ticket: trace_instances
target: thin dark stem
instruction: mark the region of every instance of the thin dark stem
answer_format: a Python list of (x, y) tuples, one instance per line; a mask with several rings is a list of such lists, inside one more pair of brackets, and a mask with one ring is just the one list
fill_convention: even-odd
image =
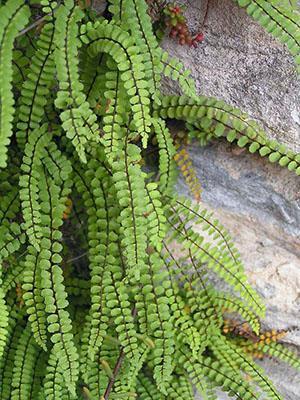
[[(120, 353), (114, 368), (112, 376), (109, 381), (103, 396), (102, 395), (101, 400), (108, 400), (110, 394), (112, 389), (113, 389), (114, 384), (123, 362), (125, 357), (125, 353), (123, 349), (124, 348), (121, 348)], [(133, 319), (134, 318), (135, 318), (137, 314), (137, 310), (135, 307), (132, 312)]]
[(204, 25), (205, 26), (207, 19), (208, 16), (210, 3), (209, 4), (210, 0), (207, 0), (206, 4), (206, 8), (204, 17), (201, 25), (201, 29), (203, 29)]
[(16, 37), (19, 37), (25, 34), (29, 31), (40, 25), (46, 18), (50, 16), (54, 16), (54, 12), (59, 8), (61, 1), (58, 1), (57, 6), (48, 13), (44, 15), (38, 19), (30, 25), (20, 31)]
[(25, 34), (29, 31), (40, 25), (47, 17), (52, 15), (52, 12), (51, 12), (47, 14), (46, 14), (42, 17), (37, 20), (33, 23), (22, 30), (20, 31), (16, 37), (19, 37)]
[(125, 355), (123, 348), (120, 353), (114, 368), (112, 377), (110, 379), (104, 394), (103, 398), (100, 399), (103, 400), (101, 399), (107, 400), (113, 387), (115, 380), (120, 369), (122, 365)]

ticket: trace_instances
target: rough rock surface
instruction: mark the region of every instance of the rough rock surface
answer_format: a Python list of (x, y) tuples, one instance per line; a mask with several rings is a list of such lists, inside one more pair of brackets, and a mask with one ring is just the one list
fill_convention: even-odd
[[(217, 217), (230, 231), (241, 253), (250, 281), (264, 298), (267, 306), (266, 327), (277, 329), (299, 327), (283, 340), (288, 344), (300, 348), (300, 179), (277, 166), (272, 165), (258, 156), (238, 151), (235, 146), (220, 141), (201, 148), (195, 144), (189, 150), (203, 187), (203, 206), (214, 210)], [(284, 47), (270, 36), (231, 0), (209, 0), (208, 18), (204, 27), (205, 41), (196, 49), (180, 46), (166, 39), (163, 44), (164, 48), (177, 57), (192, 71), (199, 93), (223, 99), (247, 112), (261, 123), (270, 135), (287, 144), (295, 151), (300, 151), (300, 83), (297, 77), (292, 58)], [(286, 400), (299, 400), (300, 378), (294, 370), (281, 363), (266, 360), (261, 363)], [(187, 11), (188, 23), (193, 33), (201, 31), (207, 0), (177, 0), (188, 5)], [(179, 192), (189, 195), (186, 185), (181, 179), (177, 187)], [(174, 92), (174, 83), (165, 82), (167, 92)], [(102, 5), (105, 1), (97, 0), (96, 3)], [(220, 400), (227, 398), (220, 393)]]
[[(203, 186), (202, 198), (204, 206), (214, 210), (216, 215), (232, 234), (241, 252), (250, 281), (264, 298), (267, 306), (266, 327), (275, 328), (299, 327), (284, 339), (285, 342), (300, 348), (300, 178), (258, 157), (224, 142), (210, 144), (202, 148), (194, 143), (189, 149), (198, 176)], [(204, 28), (205, 41), (195, 49), (177, 45), (168, 39), (162, 44), (171, 54), (178, 57), (191, 70), (200, 94), (211, 95), (225, 100), (229, 103), (240, 108), (262, 123), (269, 135), (287, 144), (295, 151), (300, 152), (300, 84), (294, 67), (292, 58), (284, 47), (276, 41), (254, 22), (232, 0), (209, 0), (209, 8), (208, 17)], [(263, 362), (268, 374), (281, 392), (285, 400), (298, 400), (300, 391), (300, 377), (292, 369), (280, 364), (268, 360)], [(184, 1), (188, 4), (187, 15), (191, 30), (196, 33), (201, 27), (207, 0)], [(181, 179), (178, 185), (179, 192), (189, 195), (186, 185)], [(173, 87), (166, 81), (166, 91), (172, 91)], [(220, 399), (226, 398), (220, 395)]]
[[(214, 143), (206, 147), (190, 146), (189, 151), (203, 188), (202, 199), (204, 207), (214, 211), (215, 215), (229, 231), (233, 237), (237, 247), (240, 251), (250, 283), (254, 286), (264, 299), (267, 307), (267, 314), (264, 323), (264, 327), (278, 329), (298, 327), (284, 338), (284, 342), (296, 348), (300, 346), (300, 232), (300, 212), (299, 179), (279, 167), (273, 166), (256, 156), (245, 153), (235, 154), (235, 146), (224, 143)], [(297, 400), (300, 389), (300, 377), (291, 369), (282, 364), (275, 363), (268, 360), (262, 363), (267, 372), (283, 395), (285, 400)], [(178, 185), (179, 192), (189, 196), (188, 189), (181, 178)], [(281, 374), (285, 368), (287, 373)]]
[[(221, 98), (249, 113), (254, 118), (261, 122), (268, 130), (271, 135), (285, 142), (296, 150), (300, 152), (300, 104), (299, 100), (300, 86), (292, 58), (284, 47), (248, 16), (245, 11), (239, 7), (231, 0), (209, 0), (208, 16), (204, 27), (202, 26), (207, 0), (187, 0), (178, 2), (188, 4), (186, 14), (191, 32), (196, 33), (202, 29), (205, 35), (205, 41), (195, 49), (177, 45), (174, 41), (164, 40), (164, 48), (177, 57), (191, 70), (199, 93)], [(170, 90), (173, 90), (173, 83)]]

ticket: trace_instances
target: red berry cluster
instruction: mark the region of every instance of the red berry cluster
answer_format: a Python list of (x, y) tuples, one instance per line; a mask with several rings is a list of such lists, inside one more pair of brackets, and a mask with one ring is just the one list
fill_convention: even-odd
[(165, 23), (166, 27), (170, 29), (169, 36), (172, 38), (177, 39), (180, 45), (187, 45), (197, 47), (198, 43), (203, 41), (204, 37), (203, 33), (199, 33), (193, 37), (190, 32), (186, 22), (186, 20), (183, 14), (183, 8), (175, 4), (168, 4), (164, 9), (165, 19)]

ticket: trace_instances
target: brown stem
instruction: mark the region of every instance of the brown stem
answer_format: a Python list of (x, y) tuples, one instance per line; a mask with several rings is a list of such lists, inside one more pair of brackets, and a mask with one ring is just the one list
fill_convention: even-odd
[(209, 1), (211, 0), (207, 0), (206, 4), (206, 8), (204, 17), (201, 25), (201, 28), (202, 30), (205, 25), (207, 20), (209, 9), (209, 5), (210, 5)]
[(52, 12), (46, 14), (42, 17), (37, 20), (33, 23), (22, 30), (18, 33), (16, 37), (19, 37), (25, 34), (29, 31), (40, 25), (46, 18), (47, 17), (52, 15)]
[[(102, 395), (101, 400), (107, 400), (109, 397), (110, 393), (113, 388), (117, 375), (118, 374), (123, 362), (125, 355), (123, 348), (121, 348), (120, 353), (114, 368), (112, 376), (109, 381), (103, 396)], [(133, 319), (134, 318), (135, 318), (137, 314), (137, 310), (135, 307), (132, 312)]]

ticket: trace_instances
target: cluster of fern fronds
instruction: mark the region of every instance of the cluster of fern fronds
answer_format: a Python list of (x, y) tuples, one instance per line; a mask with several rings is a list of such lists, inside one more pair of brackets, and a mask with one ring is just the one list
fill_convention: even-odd
[[(165, 120), (176, 119), (187, 121), (188, 136), (203, 139), (223, 136), (288, 168), (300, 174), (300, 157), (274, 141), (268, 140), (261, 128), (241, 112), (218, 100), (197, 95), (192, 81), (180, 62), (173, 59), (158, 46), (144, 0), (111, 0), (105, 18), (89, 9), (84, 1), (9, 0), (0, 2), (0, 220), (1, 287), (0, 292), (0, 400), (129, 399), (192, 399), (194, 386), (206, 399), (214, 399), (217, 387), (241, 400), (258, 399), (262, 395), (275, 400), (282, 398), (251, 356), (255, 351), (281, 358), (299, 369), (300, 363), (292, 353), (274, 341), (262, 341), (260, 346), (252, 346), (251, 337), (236, 338), (223, 328), (228, 314), (249, 324), (253, 333), (259, 336), (261, 319), (265, 310), (260, 298), (247, 282), (239, 255), (226, 231), (210, 213), (186, 199), (177, 197), (173, 189), (176, 178), (175, 143)], [(293, 10), (276, 2), (249, 1), (249, 12), (271, 31), (286, 40), (293, 53), (299, 53), (292, 27), (300, 22)], [(158, 171), (151, 172), (145, 167), (144, 152), (155, 137), (159, 162)], [(160, 91), (162, 75), (173, 79), (183, 92), (181, 96), (163, 96)], [(212, 273), (228, 284), (228, 292), (218, 291), (210, 281)]]

